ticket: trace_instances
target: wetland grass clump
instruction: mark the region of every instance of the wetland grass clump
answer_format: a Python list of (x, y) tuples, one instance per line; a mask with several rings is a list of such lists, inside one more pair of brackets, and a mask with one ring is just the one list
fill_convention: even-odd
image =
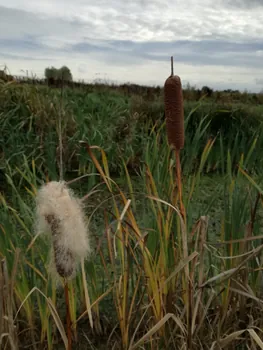
[[(52, 146), (56, 151), (58, 138), (54, 129), (58, 108), (54, 109), (52, 116), (41, 102), (34, 107), (36, 112), (42, 109), (47, 117), (46, 148), (41, 149), (41, 154), (31, 152), (32, 147), (37, 150), (35, 128), (39, 114), (34, 117), (28, 112), (28, 130), (25, 125), (25, 109), (19, 115), (11, 98), (5, 109), (1, 122), (5, 129), (5, 136), (2, 140), (4, 158), (11, 160), (0, 169), (5, 177), (4, 195), (0, 194), (0, 261), (0, 289), (0, 300), (3, 295), (3, 308), (0, 303), (0, 342), (2, 333), (11, 335), (20, 348), (61, 349), (62, 340), (66, 348), (93, 349), (206, 349), (263, 348), (262, 325), (262, 294), (261, 289), (263, 247), (260, 217), (262, 213), (262, 180), (246, 173), (260, 156), (262, 145), (261, 138), (231, 138), (231, 133), (223, 129), (216, 142), (212, 141), (204, 105), (199, 105), (200, 119), (196, 107), (188, 114), (187, 101), (183, 102), (181, 78), (172, 74), (165, 82), (165, 95), (161, 103), (165, 105), (166, 126), (162, 119), (154, 125), (149, 136), (143, 121), (139, 117), (131, 137), (126, 134), (113, 142), (115, 132), (123, 129), (127, 121), (134, 122), (124, 107), (118, 110), (100, 95), (68, 90), (64, 92), (68, 103), (62, 108), (70, 114), (68, 108), (73, 105), (77, 131), (73, 137), (66, 124), (63, 135), (64, 176), (60, 165), (60, 181), (47, 181), (58, 179), (53, 153), (49, 155), (50, 163), (46, 160)], [(132, 177), (126, 165), (127, 153), (121, 165), (115, 149), (124, 143), (130, 146), (131, 155), (139, 148), (144, 161), (141, 172)], [(94, 238), (97, 243), (95, 257), (84, 264), (84, 260), (91, 253), (88, 228), (85, 222), (83, 201), (88, 198), (89, 204), (84, 208), (97, 234)], [(77, 177), (72, 178), (68, 166), (71, 158), (67, 154), (75, 154)], [(35, 95), (25, 89), (16, 96), (23, 96), (23, 105), (28, 100), (35, 101)], [(208, 177), (206, 171), (212, 167), (214, 160), (219, 171), (215, 178)], [(47, 241), (43, 242), (32, 235), (34, 222), (38, 233), (49, 236)], [(113, 178), (113, 163), (120, 167), (122, 177)], [(65, 300), (56, 287), (56, 279), (63, 282)], [(76, 146), (80, 140), (85, 140), (87, 152)], [(2, 102), (9, 101), (5, 96), (11, 96), (11, 86), (6, 86), (9, 92), (2, 96)], [(55, 92), (49, 92), (46, 105), (53, 99)], [(15, 131), (21, 136), (27, 133), (15, 143)], [(79, 343), (72, 344), (72, 332)], [(182, 158), (183, 182), (179, 154)], [(46, 268), (46, 261), (50, 261), (51, 269)], [(7, 335), (2, 337), (2, 343), (8, 340)], [(87, 175), (90, 181), (81, 183)], [(96, 197), (96, 201), (91, 201), (89, 196)], [(10, 129), (14, 137), (9, 139)], [(14, 152), (13, 143), (19, 152)], [(170, 158), (175, 154), (175, 163)], [(170, 149), (166, 145), (166, 134)], [(69, 189), (74, 184), (74, 192)], [(65, 150), (69, 145), (70, 153)]]

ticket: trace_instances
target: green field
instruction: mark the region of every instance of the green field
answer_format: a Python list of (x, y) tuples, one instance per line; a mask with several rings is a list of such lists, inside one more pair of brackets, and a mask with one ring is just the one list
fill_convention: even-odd
[[(80, 267), (76, 275), (69, 283), (69, 306), (74, 349), (263, 349), (262, 318), (262, 232), (263, 218), (262, 197), (263, 105), (255, 97), (227, 101), (221, 97), (194, 99), (185, 91), (185, 145), (181, 153), (183, 192), (183, 201), (186, 211), (185, 226), (178, 210), (178, 190), (175, 177), (176, 165), (175, 157), (167, 142), (162, 89), (130, 93), (105, 86), (57, 89), (13, 82), (0, 83), (0, 258), (0, 349), (64, 349), (67, 342), (66, 307), (62, 281), (54, 277), (49, 268), (51, 243), (45, 235), (38, 235), (35, 223), (35, 198), (41, 185), (49, 181), (59, 181), (61, 169), (63, 177), (78, 198), (83, 198), (91, 245), (91, 252), (82, 271)], [(61, 135), (63, 167), (60, 166), (59, 135)], [(72, 237), (78, 236), (73, 230)]]

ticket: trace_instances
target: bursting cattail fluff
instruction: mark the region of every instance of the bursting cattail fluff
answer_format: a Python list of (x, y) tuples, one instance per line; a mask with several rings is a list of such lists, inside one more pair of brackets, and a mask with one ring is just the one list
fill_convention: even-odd
[(52, 258), (56, 272), (62, 277), (67, 278), (73, 277), (77, 267), (78, 262), (86, 257), (90, 251), (90, 247), (87, 227), (85, 221), (85, 215), (80, 200), (74, 196), (73, 191), (69, 189), (64, 181), (51, 181), (41, 187), (37, 194), (36, 201), (37, 227), (38, 232), (48, 233), (51, 237), (53, 256)]
[(164, 86), (164, 98), (165, 112), (168, 141), (171, 147), (179, 150), (184, 147), (184, 118), (183, 95), (182, 91), (181, 80), (179, 76), (172, 75), (166, 79)]

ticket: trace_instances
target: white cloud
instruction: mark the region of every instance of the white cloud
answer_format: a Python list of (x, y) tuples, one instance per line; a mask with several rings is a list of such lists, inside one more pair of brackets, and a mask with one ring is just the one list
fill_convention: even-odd
[[(229, 37), (237, 39), (254, 39), (263, 38), (262, 26), (263, 14), (256, 5), (261, 3), (251, 0), (233, 1), (233, 4), (229, 1), (199, 0), (176, 0), (172, 1), (164, 0), (153, 0), (149, 1), (137, 0), (132, 1), (114, 0), (97, 0), (97, 2), (80, 0), (75, 1), (49, 0), (36, 1), (30, 0), (11, 0), (7, 1), (0, 0), (0, 4), (9, 8), (27, 11), (52, 18), (57, 18), (69, 21), (76, 20), (81, 21), (83, 26), (89, 29), (88, 37), (94, 37), (105, 40), (126, 40), (131, 38), (135, 41), (156, 40), (201, 39), (205, 36), (210, 35), (221, 37)], [(252, 8), (243, 7), (245, 3), (251, 2), (255, 4)]]
[(236, 1), (231, 4), (229, 0), (213, 2), (215, 0), (187, 0), (183, 1), (153, 0), (149, 1), (137, 0), (133, 1), (113, 0), (84, 1), (80, 0), (75, 1), (49, 0), (36, 1), (30, 0), (11, 0), (7, 1), (0, 0), (0, 5), (13, 9), (26, 11), (34, 13), (43, 18), (47, 17), (51, 20), (58, 19), (68, 21), (80, 21), (83, 29), (79, 32), (80, 36), (84, 35), (85, 29), (89, 29), (87, 37), (105, 40), (129, 40), (140, 41), (153, 40), (162, 41), (184, 39), (201, 39), (207, 36), (235, 38), (236, 40), (247, 39), (263, 39), (262, 25), (263, 19), (263, 11), (259, 11), (259, 7), (246, 8), (241, 5), (253, 0)]

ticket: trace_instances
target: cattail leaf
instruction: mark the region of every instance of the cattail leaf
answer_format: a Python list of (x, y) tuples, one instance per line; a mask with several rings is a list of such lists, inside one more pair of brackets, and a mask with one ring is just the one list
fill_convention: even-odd
[(221, 348), (225, 348), (227, 346), (233, 341), (239, 338), (246, 330), (239, 330), (241, 331), (237, 331), (232, 333), (224, 338), (219, 340), (219, 344)]
[(31, 295), (32, 293), (36, 291), (40, 293), (45, 299), (46, 300), (51, 313), (53, 318), (60, 333), (65, 346), (67, 349), (68, 341), (63, 324), (54, 305), (53, 304), (52, 300), (50, 298), (46, 298), (48, 297), (36, 287), (34, 287), (27, 295), (24, 299), (19, 308), (14, 318), (14, 323), (21, 309), (27, 300)]
[(168, 320), (172, 318), (177, 324), (181, 329), (184, 333), (185, 331), (184, 327), (180, 319), (170, 313), (168, 313), (154, 326), (139, 340), (136, 344), (129, 347), (129, 350), (132, 350), (137, 348), (142, 345), (145, 341), (156, 333), (159, 329), (163, 327)]
[(90, 323), (91, 328), (93, 329), (93, 320), (91, 311), (91, 307), (89, 295), (87, 285), (86, 275), (85, 272), (84, 262), (82, 259), (81, 264), (82, 277), (83, 283), (84, 293), (85, 297), (86, 309), (87, 310)]
[(263, 349), (263, 343), (262, 341), (257, 334), (253, 329), (249, 329), (246, 331), (248, 331), (251, 337), (257, 344), (260, 348), (261, 349)]
[[(105, 292), (101, 295), (91, 304), (90, 309), (95, 306), (109, 294), (111, 293), (114, 288), (114, 286), (111, 287)], [(85, 310), (78, 318), (76, 321), (77, 324), (89, 311), (90, 310)]]

